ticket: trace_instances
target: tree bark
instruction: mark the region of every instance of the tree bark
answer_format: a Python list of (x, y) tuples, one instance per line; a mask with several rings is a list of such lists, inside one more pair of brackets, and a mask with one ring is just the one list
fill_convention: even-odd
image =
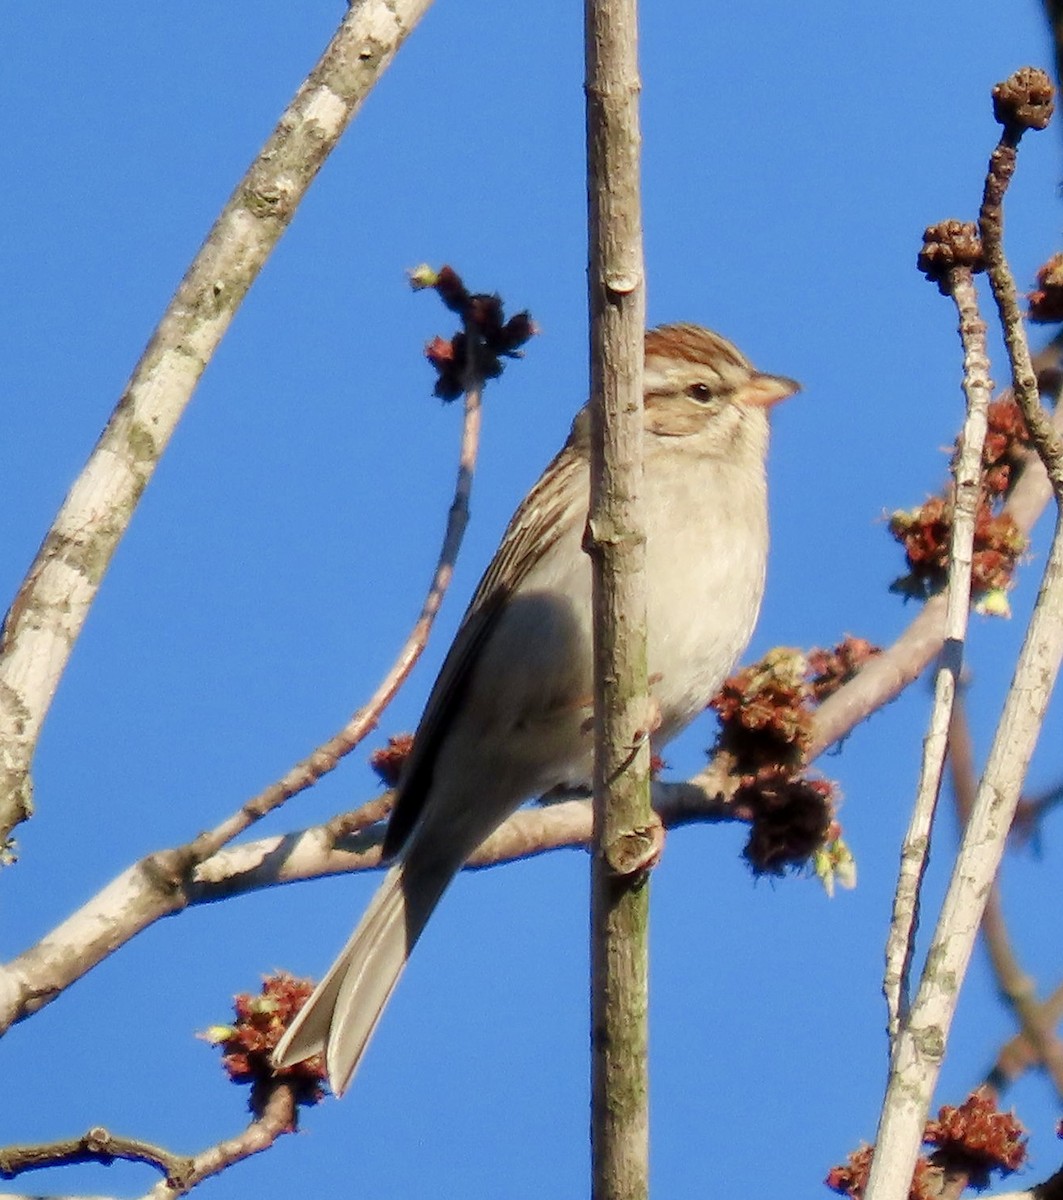
[(592, 856), (592, 1195), (595, 1200), (636, 1200), (648, 1194), (647, 955), (648, 892), (645, 871), (652, 844), (653, 814), (650, 806), (645, 583), (645, 537), (641, 511), (644, 297), (640, 198), (636, 0), (586, 0), (586, 71), (589, 237), (590, 376), (592, 403), (592, 481), (587, 543), (594, 567), (595, 703), (594, 842)]

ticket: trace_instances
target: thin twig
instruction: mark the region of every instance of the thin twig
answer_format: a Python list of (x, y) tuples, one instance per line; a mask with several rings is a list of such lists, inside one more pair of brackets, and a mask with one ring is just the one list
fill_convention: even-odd
[(220, 215), (163, 316), (89, 460), (63, 504), (7, 614), (0, 637), (0, 851), (13, 829), (33, 811), (30, 766), (42, 723), (108, 565), (203, 370), (219, 344), (243, 298), (290, 221), (319, 168), (432, 0), (364, 0), (348, 9), (337, 32)]
[(282, 1136), (295, 1131), (297, 1114), (294, 1092), (290, 1084), (275, 1080), (268, 1087), (268, 1093), (255, 1118), (244, 1131), (232, 1138), (224, 1140), (198, 1153), (191, 1159), (187, 1176), (181, 1186), (176, 1187), (168, 1180), (160, 1181), (143, 1196), (140, 1200), (169, 1200), (185, 1194), (200, 1183), (233, 1165), (268, 1149)]
[(979, 220), (987, 275), (999, 313), (1012, 372), (1012, 385), (1015, 398), (1023, 414), (1033, 443), (1043, 463), (1057, 499), (1063, 498), (1063, 440), (1040, 401), (1038, 382), (1024, 329), (1024, 316), (1003, 247), (1003, 196), (1014, 172), (1018, 145), (1022, 130), (1014, 126), (1006, 126), (992, 155)]
[(146, 1163), (156, 1168), (164, 1177), (145, 1195), (144, 1200), (169, 1200), (187, 1193), (207, 1178), (242, 1160), (267, 1149), (281, 1136), (296, 1129), (296, 1105), (292, 1086), (282, 1081), (275, 1081), (270, 1084), (255, 1119), (239, 1134), (207, 1148), (194, 1156), (180, 1155), (140, 1139), (116, 1135), (101, 1127), (93, 1128), (81, 1137), (36, 1145), (0, 1147), (0, 1178), (14, 1178), (27, 1171), (80, 1163), (92, 1162), (110, 1165), (119, 1160)]
[(25, 1172), (59, 1166), (92, 1162), (108, 1165), (117, 1160), (145, 1163), (154, 1167), (173, 1182), (186, 1178), (192, 1161), (190, 1157), (175, 1154), (144, 1140), (113, 1134), (104, 1127), (94, 1127), (79, 1137), (58, 1140), (48, 1143), (0, 1147), (0, 1178), (12, 1179)]
[(208, 858), (263, 817), (331, 771), (378, 725), (380, 716), (405, 681), (424, 649), (433, 624), (451, 580), (469, 517), (469, 503), (478, 449), (481, 424), (483, 376), (472, 374), (465, 392), (463, 424), (456, 484), (438, 560), (421, 612), (397, 657), (367, 703), (339, 731), (211, 831), (204, 832), (187, 845), (155, 856), (157, 869), (179, 880), (192, 867)]
[(979, 312), (972, 270), (966, 265), (947, 270), (944, 285), (956, 304), (964, 356), (963, 385), (967, 403), (967, 415), (953, 464), (954, 478), (951, 537), (943, 635), (945, 640), (936, 675), (934, 704), (926, 737), (916, 799), (901, 853), (901, 862), (887, 944), (884, 989), (887, 1001), (889, 1038), (892, 1048), (907, 1014), (909, 980), (919, 908), (919, 898), (929, 856), (932, 826), (945, 762), (950, 718), (961, 672), (970, 605), (975, 519), (982, 490), (982, 456), (987, 427), (987, 414), (992, 388), (986, 344), (986, 327)]

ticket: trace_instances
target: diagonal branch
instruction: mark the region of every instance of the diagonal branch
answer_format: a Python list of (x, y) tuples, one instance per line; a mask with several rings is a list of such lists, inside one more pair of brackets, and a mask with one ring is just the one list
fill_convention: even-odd
[(338, 732), (212, 830), (200, 834), (188, 845), (153, 856), (158, 870), (178, 881), (195, 865), (204, 861), (269, 813), (337, 767), (342, 758), (351, 752), (377, 725), (383, 711), (397, 693), (421, 655), (451, 579), (469, 517), (469, 502), (479, 443), (482, 411), (483, 376), (470, 370), (465, 393), (465, 405), (456, 484), (437, 564), (420, 614), (396, 658), (370, 698)]
[(223, 337), (241, 301), (288, 224), (315, 175), (371, 89), (429, 5), (431, 0), (362, 0), (349, 9), (321, 59), (302, 86), (263, 149), (230, 198), (171, 301), (85, 467), (64, 502), (8, 612), (0, 636), (0, 849), (8, 842), (12, 829), (32, 814), (31, 761), (44, 718), (114, 552), (205, 367)]

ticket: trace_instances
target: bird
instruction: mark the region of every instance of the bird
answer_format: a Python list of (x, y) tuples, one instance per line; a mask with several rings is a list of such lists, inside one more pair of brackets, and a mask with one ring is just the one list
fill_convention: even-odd
[[(591, 562), (583, 547), (590, 488), (590, 405), (578, 412), (566, 443), (519, 506), (477, 588), (432, 689), (403, 768), (381, 853), (392, 864), (351, 937), (275, 1048), (272, 1065), (278, 1070), (323, 1052), (331, 1090), (339, 1096), (347, 1089), (417, 940), (444, 892), (476, 847), (524, 802), (559, 788), (588, 789), (593, 763)], [(771, 408), (800, 389), (789, 377), (761, 372), (725, 337), (697, 325), (681, 323), (649, 329), (644, 342), (644, 429), (642, 498), (645, 529), (648, 670), (655, 723), (650, 742), (655, 753), (703, 710), (737, 661), (752, 635), (764, 591), (768, 538), (766, 466)]]

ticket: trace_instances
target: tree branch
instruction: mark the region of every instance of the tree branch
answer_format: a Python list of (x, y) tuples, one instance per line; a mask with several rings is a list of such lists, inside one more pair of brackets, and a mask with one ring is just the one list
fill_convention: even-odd
[(0, 850), (16, 825), (32, 815), (30, 766), (42, 723), (108, 565), (206, 365), (219, 344), (248, 289), (290, 221), (305, 192), (365, 98), (427, 8), (431, 0), (361, 0), (349, 9), (331, 42), (226, 205), (171, 301), (86, 465), (65, 500), (7, 614), (0, 638)]
[(397, 693), (424, 650), (436, 616), (451, 580), (469, 518), (469, 502), (479, 443), (482, 411), (483, 375), (475, 366), (475, 356), (471, 356), (465, 393), (463, 425), (455, 490), (437, 563), (421, 612), (397, 657), (367, 703), (354, 714), (342, 729), (287, 771), (284, 776), (242, 805), (240, 809), (212, 830), (201, 834), (183, 847), (155, 855), (156, 868), (178, 881), (194, 866), (204, 861), (269, 813), (331, 771), (377, 727), (380, 716)]
[[(948, 269), (940, 286), (955, 300), (964, 355), (963, 385), (967, 403), (967, 414), (953, 466), (954, 480), (948, 578), (945, 594), (944, 645), (936, 673), (934, 702), (926, 738), (915, 804), (902, 847), (901, 862), (887, 944), (884, 989), (887, 1001), (889, 1037), (893, 1046), (907, 1014), (909, 977), (918, 920), (919, 898), (929, 856), (932, 827), (944, 769), (951, 716), (962, 669), (972, 586), (972, 560), (976, 515), (982, 491), (982, 459), (992, 387), (986, 343), (986, 326), (979, 312), (972, 267), (959, 264)], [(954, 235), (954, 244), (967, 234), (972, 242), (977, 241), (973, 228), (951, 223), (927, 231), (927, 237)]]
[(588, 171), (591, 440), (591, 495), (585, 542), (593, 567), (594, 671), (594, 837), (591, 886), (592, 1197), (596, 1200), (635, 1200), (648, 1194), (649, 1150), (648, 1068), (648, 900), (646, 870), (655, 845), (649, 783), (650, 759), (646, 616), (645, 523), (641, 504), (645, 298), (640, 199), (637, 31), (637, 0), (585, 0), (586, 102)]
[(169, 1200), (184, 1195), (206, 1179), (236, 1163), (267, 1149), (282, 1135), (296, 1129), (296, 1104), (293, 1087), (282, 1081), (274, 1081), (256, 1106), (256, 1117), (240, 1134), (217, 1143), (193, 1156), (179, 1155), (142, 1140), (113, 1134), (101, 1127), (93, 1128), (81, 1137), (37, 1145), (0, 1147), (0, 1178), (14, 1178), (24, 1172), (52, 1167), (89, 1162), (111, 1165), (116, 1160), (148, 1163), (165, 1177), (144, 1195), (143, 1200)]

